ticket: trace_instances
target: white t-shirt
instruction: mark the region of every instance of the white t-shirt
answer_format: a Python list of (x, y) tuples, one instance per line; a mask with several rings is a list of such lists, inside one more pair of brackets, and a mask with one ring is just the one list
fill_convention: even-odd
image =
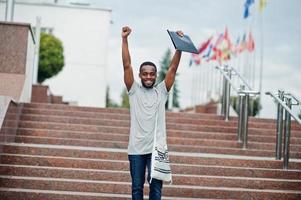
[[(131, 122), (129, 142), (128, 147), (128, 155), (137, 155), (148, 154), (152, 152), (154, 135), (155, 128), (156, 114), (158, 114), (157, 131), (157, 136), (162, 136), (166, 137), (165, 109), (165, 105), (168, 98), (168, 93), (166, 88), (165, 81), (163, 81), (156, 86), (150, 89), (144, 87), (140, 85), (135, 80), (128, 94), (129, 96), (130, 108)], [(156, 137), (158, 142), (160, 137)]]

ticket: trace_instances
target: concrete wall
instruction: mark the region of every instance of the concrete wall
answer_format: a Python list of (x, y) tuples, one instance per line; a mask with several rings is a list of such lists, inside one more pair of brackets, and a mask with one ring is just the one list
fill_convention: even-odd
[(18, 102), (30, 102), (31, 97), (32, 75), (32, 71), (34, 56), (34, 41), (32, 33), (29, 24), (14, 23), (10, 23), (0, 22), (0, 88), (0, 95), (8, 96), (12, 98)]

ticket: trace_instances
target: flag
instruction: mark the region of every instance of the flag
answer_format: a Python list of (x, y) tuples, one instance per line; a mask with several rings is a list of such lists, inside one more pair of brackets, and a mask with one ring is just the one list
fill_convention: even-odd
[(212, 48), (212, 44), (210, 44), (207, 51), (205, 55), (203, 55), (203, 58), (209, 58), (211, 54)]
[(254, 0), (246, 0), (245, 4), (244, 5), (245, 8), (244, 13), (244, 17), (245, 19), (250, 15), (249, 10), (250, 6), (254, 3)]
[(192, 66), (193, 62), (195, 65), (200, 65), (201, 61), (201, 57), (200, 59), (199, 54), (196, 54), (192, 53), (191, 56), (191, 58), (189, 62), (189, 66)]
[(222, 51), (219, 49), (215, 47), (212, 48), (212, 49), (214, 53), (212, 57), (210, 57), (207, 61), (213, 60), (217, 61), (221, 66), (222, 60)]
[(217, 39), (213, 47), (216, 48), (218, 47), (223, 40), (224, 38), (222, 32)]
[(251, 52), (254, 50), (255, 46), (255, 44), (253, 36), (250, 30), (248, 37), (247, 46), (248, 51)]
[(210, 43), (213, 37), (211, 36), (206, 42), (202, 43), (198, 50), (199, 55), (200, 54), (205, 50), (206, 50)]
[(261, 13), (266, 6), (266, 2), (267, 4), (266, 0), (260, 0), (259, 3), (259, 9)]
[(223, 51), (231, 51), (232, 47), (232, 43), (228, 33), (228, 28), (226, 27), (224, 32), (223, 39), (223, 43), (224, 43), (221, 48), (223, 48)]

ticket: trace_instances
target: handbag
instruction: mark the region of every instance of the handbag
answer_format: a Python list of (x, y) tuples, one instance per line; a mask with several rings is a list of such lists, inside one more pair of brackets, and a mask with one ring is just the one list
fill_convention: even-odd
[(160, 180), (165, 181), (172, 183), (172, 176), (170, 164), (169, 159), (167, 144), (166, 139), (166, 135), (163, 136), (163, 138), (160, 138), (160, 141), (157, 141), (157, 126), (158, 114), (156, 113), (155, 131), (154, 136), (154, 143), (152, 152), (151, 163), (151, 177), (150, 184), (153, 178)]

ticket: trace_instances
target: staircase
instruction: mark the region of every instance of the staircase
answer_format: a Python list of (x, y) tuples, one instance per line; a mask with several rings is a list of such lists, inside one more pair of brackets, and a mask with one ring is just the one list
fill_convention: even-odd
[[(126, 150), (127, 146), (130, 120), (128, 109), (107, 109), (36, 103), (24, 104), (15, 141), (3, 144), (0, 166), (0, 200), (10, 199), (53, 200), (63, 199), (68, 200), (112, 200), (131, 199), (131, 181)], [(247, 150), (243, 150), (240, 144), (236, 141), (237, 119), (233, 118), (227, 123), (219, 116), (210, 114), (174, 113), (167, 112), (168, 141), (173, 174), (173, 185), (164, 184), (163, 191), (163, 199), (177, 200), (210, 199), (238, 199), (242, 200), (257, 199), (271, 199), (276, 200), (301, 199), (301, 126), (292, 123), (291, 142), (289, 170), (282, 170), (282, 161), (274, 160), (275, 148), (275, 132), (276, 128), (274, 120), (251, 118), (249, 122), (249, 142)], [(145, 199), (148, 195), (148, 185), (145, 184)]]

